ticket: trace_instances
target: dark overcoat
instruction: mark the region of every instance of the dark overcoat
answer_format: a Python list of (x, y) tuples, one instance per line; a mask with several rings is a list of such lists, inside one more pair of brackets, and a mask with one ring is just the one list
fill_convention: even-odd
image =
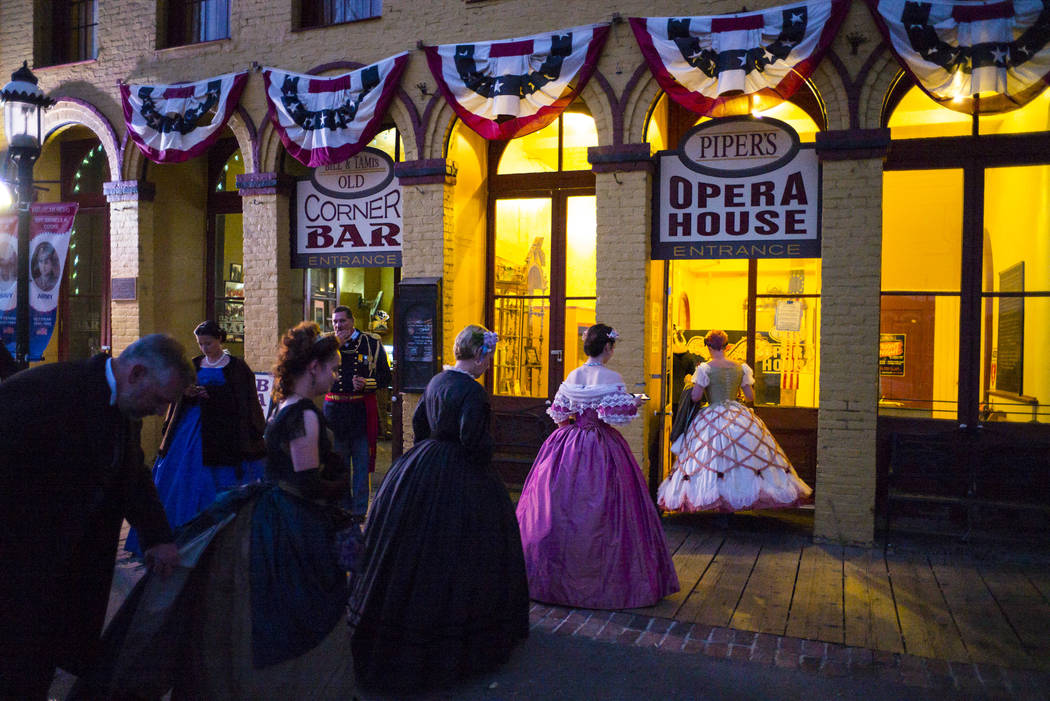
[[(170, 406), (165, 420), (159, 454), (164, 455), (168, 451), (187, 408), (197, 401), (201, 407), (202, 458), (205, 466), (240, 466), (241, 461), (258, 459), (267, 456), (263, 438), (266, 422), (259, 402), (254, 372), (243, 359), (231, 355), (228, 363), (222, 368), (225, 384), (218, 387), (209, 387), (209, 399), (197, 400), (183, 396)], [(194, 369), (199, 372), (204, 355), (193, 358)]]
[(106, 379), (105, 354), (83, 361), (43, 365), (17, 374), (0, 385), (0, 646), (12, 646), (23, 655), (34, 650), (47, 651), (59, 666), (79, 674), (96, 652), (106, 610), (122, 521), (126, 518), (140, 532), (145, 548), (174, 539), (139, 444), (141, 422), (127, 419), (110, 402), (111, 391)]

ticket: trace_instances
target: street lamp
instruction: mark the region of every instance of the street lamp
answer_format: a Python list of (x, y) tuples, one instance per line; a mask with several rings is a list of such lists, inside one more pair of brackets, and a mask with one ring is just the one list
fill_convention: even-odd
[(29, 259), (30, 209), (33, 198), (33, 166), (41, 151), (42, 111), (55, 103), (37, 85), (38, 81), (24, 61), (23, 66), (12, 74), (12, 79), (0, 92), (4, 114), (4, 131), (8, 144), (7, 158), (16, 167), (14, 201), (18, 214), (18, 278), (16, 316), (16, 361), (20, 369), (28, 368), (30, 329), (29, 297), (30, 263)]

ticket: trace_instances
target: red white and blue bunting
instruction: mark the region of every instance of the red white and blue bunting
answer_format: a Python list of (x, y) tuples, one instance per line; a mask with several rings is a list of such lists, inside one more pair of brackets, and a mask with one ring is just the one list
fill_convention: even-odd
[(191, 83), (167, 85), (121, 84), (120, 88), (125, 121), (130, 138), (150, 160), (160, 163), (178, 163), (200, 155), (215, 141), (237, 105), (248, 76), (247, 71), (218, 76)]
[(288, 72), (273, 68), (264, 68), (263, 74), (267, 99), (273, 124), (288, 153), (306, 166), (313, 167), (343, 162), (363, 149), (381, 128), (389, 104), (398, 86), (400, 77), (408, 61), (408, 53), (401, 53), (365, 67), (340, 75), (319, 77)]
[(590, 25), (514, 39), (482, 43), (442, 45), (425, 47), (427, 62), (440, 90), (458, 116), (469, 126), (486, 139), (495, 140), (507, 139), (532, 133), (552, 123), (580, 92), (593, 72), (600, 52), (608, 34), (609, 25)]
[(672, 99), (693, 112), (706, 115), (728, 99), (741, 94), (767, 94), (787, 100), (811, 74), (829, 46), (850, 4), (844, 0), (814, 0), (760, 11), (716, 16), (646, 18), (630, 18), (630, 24), (646, 61), (659, 84)]
[(1050, 82), (1050, 0), (1013, 0), (982, 2), (890, 0), (868, 0), (877, 24), (900, 62), (928, 95), (940, 103), (980, 96), (980, 111), (999, 111), (1023, 105), (1038, 95)]

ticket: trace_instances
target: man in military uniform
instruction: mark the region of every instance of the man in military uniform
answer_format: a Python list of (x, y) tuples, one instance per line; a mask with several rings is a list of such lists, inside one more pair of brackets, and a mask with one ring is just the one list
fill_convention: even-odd
[(369, 473), (374, 471), (379, 422), (376, 395), (377, 389), (387, 387), (391, 381), (391, 373), (385, 351), (378, 337), (355, 329), (354, 317), (347, 306), (337, 306), (333, 312), (332, 323), (339, 341), (342, 360), (337, 379), (330, 392), (325, 397), (324, 414), (335, 437), (335, 450), (341, 457), (352, 478), (349, 508), (352, 514), (363, 519), (367, 510), (369, 494)]

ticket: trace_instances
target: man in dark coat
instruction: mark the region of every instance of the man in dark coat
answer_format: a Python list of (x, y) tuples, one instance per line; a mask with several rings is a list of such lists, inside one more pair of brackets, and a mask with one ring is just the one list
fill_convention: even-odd
[(107, 605), (121, 525), (125, 518), (138, 529), (144, 542), (147, 565), (170, 573), (178, 558), (170, 528), (139, 444), (141, 417), (161, 413), (182, 394), (193, 375), (180, 344), (168, 336), (154, 334), (134, 342), (115, 360), (100, 354), (86, 361), (50, 364), (24, 370), (0, 385), (0, 699), (46, 699), (56, 666), (82, 675), (97, 649)]

